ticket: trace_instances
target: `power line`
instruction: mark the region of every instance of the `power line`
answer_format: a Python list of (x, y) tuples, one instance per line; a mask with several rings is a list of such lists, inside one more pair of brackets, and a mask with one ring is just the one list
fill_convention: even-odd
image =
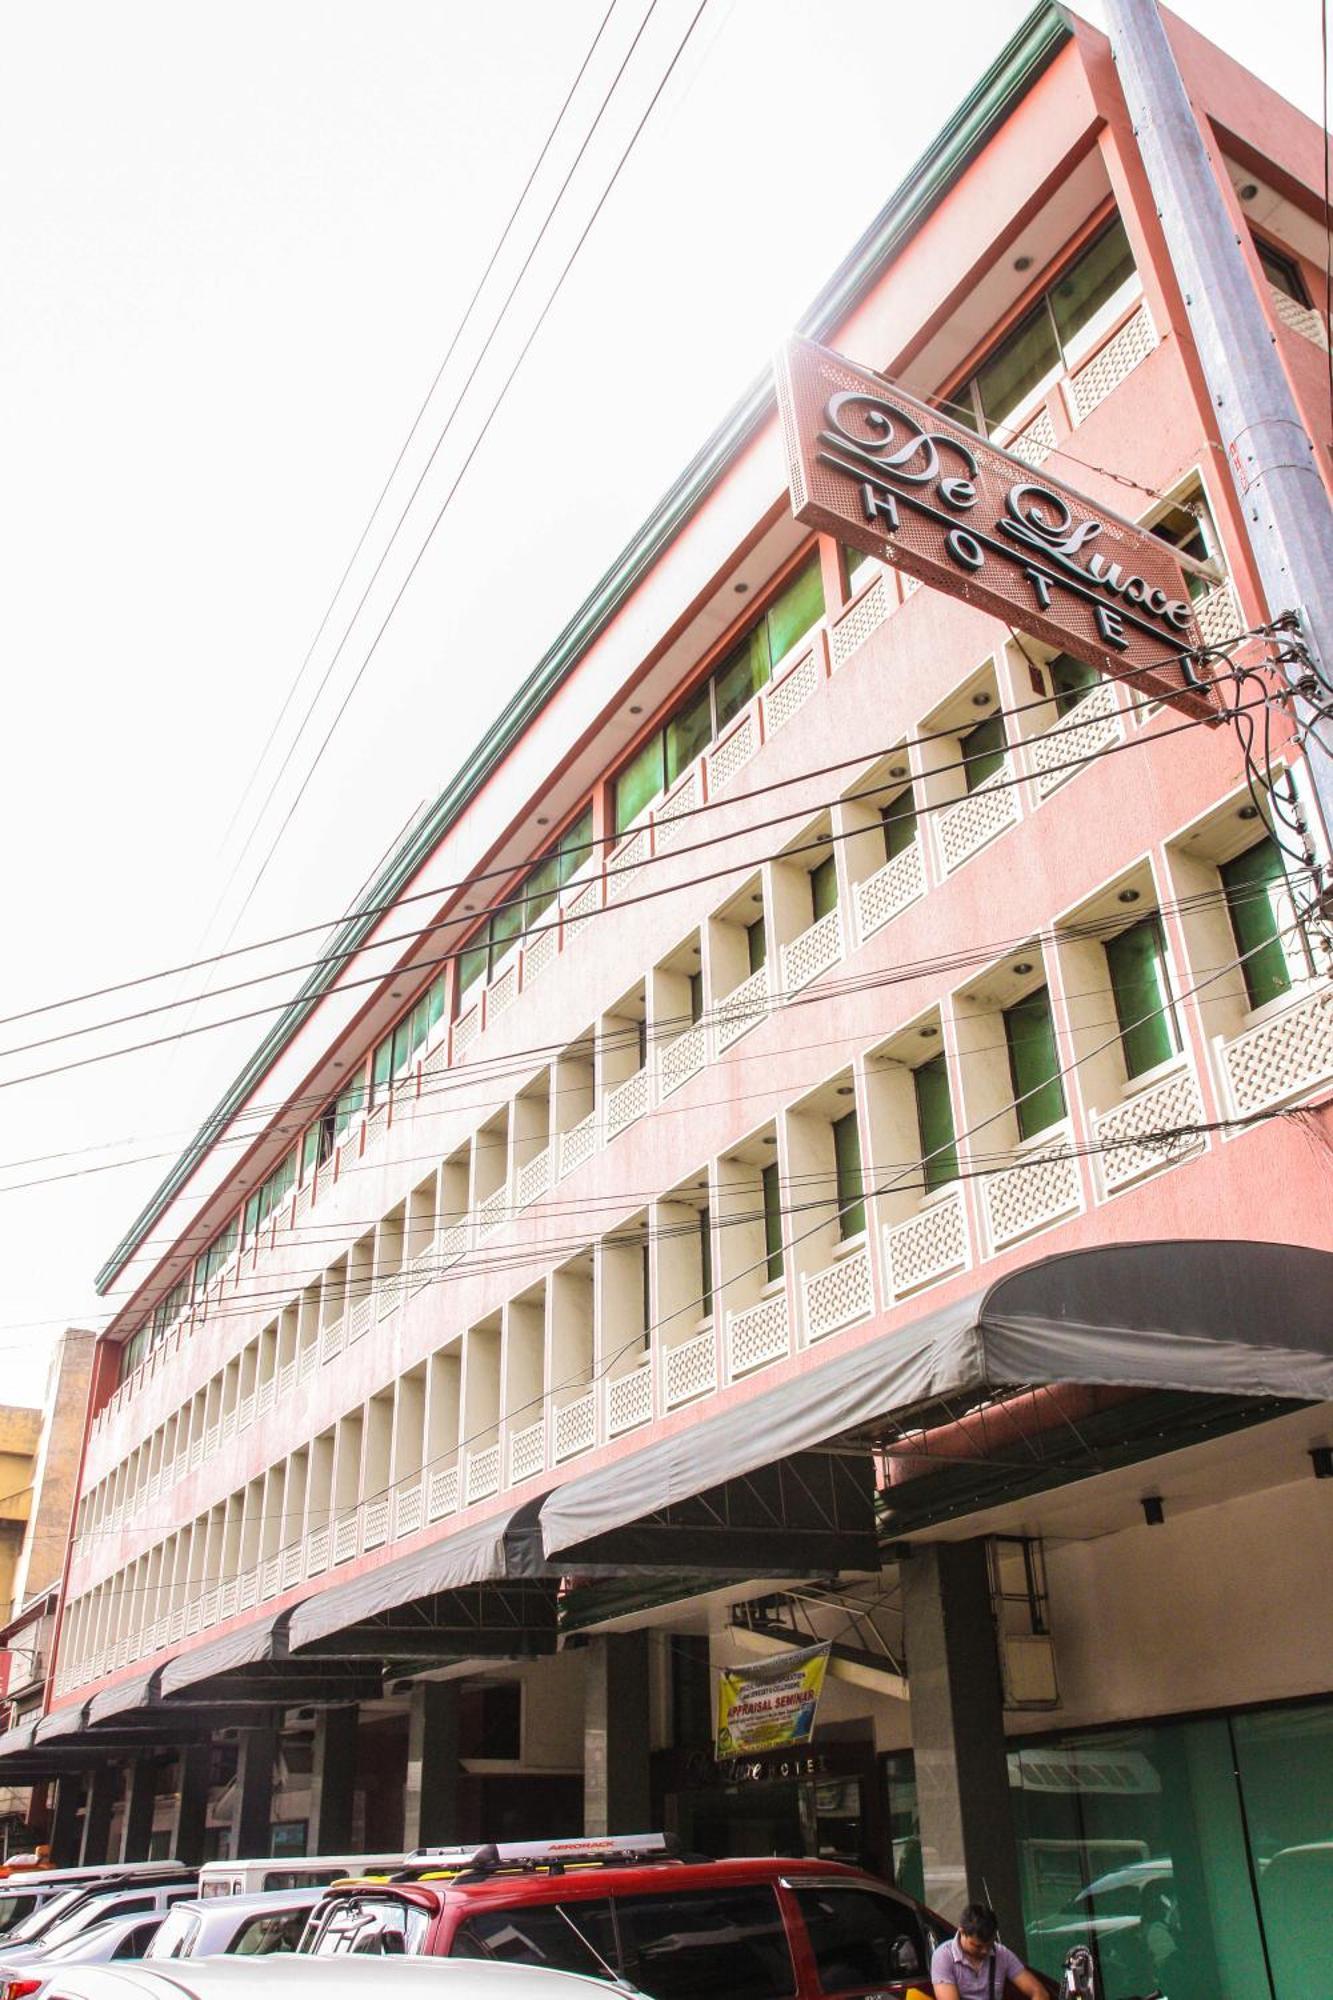
[[(0, 1078), (0, 1089), (13, 1088), (203, 1034), (282, 1011), (289, 1003), (283, 999), (207, 1022), (12, 1077)], [(607, 903), (580, 914), (580, 921), (606, 916), (643, 903), (745, 872), (774, 857), (767, 854), (754, 859), (741, 857), (720, 867)], [(1044, 777), (1078, 769), (1141, 745), (1159, 743), (1187, 730), (1210, 726), (1203, 718), (1192, 718), (1150, 734), (1139, 732), (1101, 750), (1045, 767)], [(702, 841), (671, 849), (673, 861), (828, 808), (807, 804), (735, 831), (707, 837)], [(113, 1020), (0, 1051), (0, 1059), (117, 1025)], [(865, 830), (831, 831), (797, 847), (788, 848), (779, 859), (789, 859), (856, 836)], [(437, 970), (465, 955), (466, 946), (416, 960), (403, 978)], [(340, 982), (337, 990), (342, 993), (382, 984), (389, 975), (381, 971)], [(417, 940), (460, 921), (453, 916), (389, 940), (384, 944)], [(653, 856), (605, 871), (608, 881), (618, 874), (635, 874), (663, 856)], [(989, 781), (990, 792), (1014, 789), (1030, 780), (1016, 771), (1011, 777)], [(923, 801), (917, 809), (918, 817), (948, 810), (957, 800)], [(559, 914), (552, 920), (531, 925), (525, 934), (529, 938), (560, 927)], [(119, 1018), (122, 1025), (164, 1010), (156, 1005)], [(237, 983), (241, 986), (266, 983), (260, 978)]]
[[(353, 696), (376, 653), (385, 633), (420, 565), (458, 489), (503, 403), (509, 389), (558, 297), (581, 249), (617, 182), (631, 151), (668, 82), (709, 0), (699, 0), (699, 4), (659, 83), (635, 128), (588, 220), (576, 241), (573, 249), (498, 393), (427, 531), (426, 536), (391, 601), (389, 607), (355, 673), (315, 754), (314, 760), (298, 787), (276, 832), (258, 872), (247, 895), (245, 907), (261, 881), (285, 832), (293, 817)], [(485, 353), (484, 348), (465, 383), (464, 388), (450, 415), (450, 422), (475, 374)], [(656, 0), (650, 0), (650, 6), (631, 48), (631, 54), (656, 4)], [(535, 244), (520, 274), (520, 279), (527, 268), (535, 251)], [(433, 452), (426, 470), (435, 457)], [(411, 499), (421, 484), (419, 480)], [(582, 148), (578, 157), (582, 158)]]

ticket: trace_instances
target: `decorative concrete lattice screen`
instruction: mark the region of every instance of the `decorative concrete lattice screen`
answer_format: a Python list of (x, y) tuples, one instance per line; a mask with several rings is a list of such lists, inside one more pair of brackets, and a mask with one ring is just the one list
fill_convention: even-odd
[(1230, 1110), (1239, 1117), (1262, 1111), (1305, 1094), (1333, 1075), (1333, 989), (1324, 987), (1220, 1045), (1219, 1051)]
[(784, 1290), (754, 1305), (728, 1314), (726, 1332), (728, 1369), (733, 1378), (786, 1356), (790, 1348), (787, 1300)]
[(784, 991), (789, 994), (798, 991), (840, 961), (842, 954), (841, 914), (839, 909), (833, 908), (782, 949), (782, 973)]
[(608, 1382), (606, 1394), (608, 1435), (615, 1436), (650, 1421), (652, 1414), (652, 1393), (651, 1362), (645, 1360), (639, 1367)]
[(1095, 756), (1123, 739), (1123, 727), (1112, 682), (1104, 681), (1084, 696), (1059, 724), (1027, 744), (1029, 766), (1035, 775), (1037, 796), (1043, 799), (1074, 775), (1082, 760)]
[(596, 1390), (590, 1387), (584, 1394), (557, 1409), (554, 1418), (554, 1454), (558, 1462), (592, 1448), (596, 1441)]
[(863, 942), (926, 893), (924, 861), (921, 844), (917, 839), (868, 878), (855, 886), (858, 938)]
[(1005, 447), (1010, 454), (1033, 466), (1037, 465), (1054, 449), (1056, 438), (1049, 410), (1044, 405), (1032, 420)]
[(981, 1184), (989, 1241), (996, 1250), (1082, 1207), (1078, 1169), (1065, 1141), (1033, 1154), (1008, 1169), (985, 1176)]
[(708, 775), (710, 796), (719, 793), (754, 756), (759, 746), (758, 713), (751, 707), (732, 730), (708, 753)]
[(863, 1246), (817, 1273), (804, 1277), (805, 1338), (812, 1342), (869, 1316), (874, 1311), (874, 1291), (868, 1250)]
[(926, 1203), (917, 1214), (900, 1223), (885, 1227), (884, 1245), (889, 1287), (893, 1297), (900, 1298), (967, 1266), (970, 1250), (962, 1187), (954, 1187), (949, 1193)]
[(1007, 757), (1001, 767), (968, 795), (950, 805), (937, 815), (936, 824), (941, 860), (946, 873), (951, 872), (1019, 819), (1019, 809), (1012, 765)]
[(831, 628), (830, 637), (831, 661), (836, 671), (885, 620), (889, 610), (888, 580), (882, 572)]
[(1198, 1082), (1192, 1069), (1184, 1065), (1156, 1085), (1131, 1096), (1107, 1112), (1093, 1115), (1093, 1138), (1102, 1150), (1100, 1169), (1103, 1188), (1109, 1194), (1151, 1173), (1203, 1150), (1206, 1142), (1203, 1134), (1179, 1129), (1202, 1124), (1204, 1114)]
[(1157, 335), (1146, 304), (1142, 304), (1124, 326), (1081, 368), (1070, 377), (1069, 386), (1077, 422), (1082, 422), (1157, 346)]
[(666, 1097), (679, 1088), (702, 1070), (707, 1062), (707, 1033), (705, 1025), (701, 1022), (696, 1024), (664, 1046), (660, 1058), (659, 1067), (661, 1096)]
[(717, 1384), (715, 1343), (712, 1328), (664, 1351), (665, 1400), (668, 1408), (674, 1407), (696, 1396), (716, 1390)]

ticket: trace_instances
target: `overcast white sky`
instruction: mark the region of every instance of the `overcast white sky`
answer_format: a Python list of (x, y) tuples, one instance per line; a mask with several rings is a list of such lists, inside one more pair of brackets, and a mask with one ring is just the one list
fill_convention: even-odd
[[(698, 4), (658, 0), (608, 113), (329, 681), (270, 812), (243, 856), (260, 801), (491, 321), (485, 309), (464, 338), (258, 778), (256, 763), (363, 525), (607, 2), (236, 0), (225, 9), (168, 0), (9, 8), (0, 96), (0, 264), (8, 281), (0, 329), (0, 620), (5, 752), (0, 801), (7, 944), (0, 967), (1, 1016), (216, 950), (511, 364)], [(708, 0), (698, 27), (356, 692), (235, 933), (238, 943), (332, 916), (344, 909), (420, 800), (435, 793), (1025, 13), (1023, 0), (956, 0), (939, 9), (890, 0)], [(64, 1323), (104, 1324), (93, 1274), (264, 1028), (253, 1022), (0, 1091), (0, 1345), (5, 1400), (39, 1401), (50, 1334)], [(1317, 118), (1320, 52), (1316, 0), (1188, 0), (1178, 9)], [(487, 299), (498, 306), (649, 4), (619, 1)], [(108, 1013), (107, 1002), (0, 1025), (0, 1082), (110, 1046), (107, 1036), (3, 1053)], [(587, 407), (636, 416), (634, 454), (575, 449)], [(208, 1022), (239, 1003), (218, 1001), (116, 1032), (118, 1041)], [(195, 991), (185, 980), (116, 1000), (115, 1011)], [(832, 201), (810, 167), (834, 162)]]

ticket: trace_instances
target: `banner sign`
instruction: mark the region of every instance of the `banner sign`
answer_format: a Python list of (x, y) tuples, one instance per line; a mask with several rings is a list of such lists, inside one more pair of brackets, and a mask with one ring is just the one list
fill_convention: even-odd
[(719, 1762), (810, 1741), (831, 1647), (826, 1643), (808, 1649), (787, 1651), (749, 1667), (722, 1671), (719, 1684), (716, 1756)]
[(777, 362), (777, 398), (784, 433), (793, 516), (1104, 671), (1199, 716), (1220, 714), (1186, 655), (1201, 645), (1180, 562), (1171, 546), (1141, 527), (1094, 508), (1091, 502), (916, 399), (872, 371), (808, 340), (795, 338)]

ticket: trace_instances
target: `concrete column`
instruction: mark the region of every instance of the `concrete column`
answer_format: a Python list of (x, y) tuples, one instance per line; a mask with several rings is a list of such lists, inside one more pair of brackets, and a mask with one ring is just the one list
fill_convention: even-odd
[(178, 1803), (172, 1846), (174, 1857), (188, 1866), (198, 1866), (204, 1858), (211, 1759), (211, 1744), (192, 1744), (179, 1752)]
[(356, 1753), (359, 1710), (355, 1705), (322, 1710), (317, 1716), (314, 1735), (309, 1818), (309, 1851), (314, 1854), (335, 1854), (352, 1852)]
[(984, 1540), (914, 1547), (902, 1567), (910, 1712), (927, 1902), (955, 1919), (967, 1899), (990, 1902), (999, 1915), (1005, 1942), (1022, 1956), (1024, 1943), (1018, 1858), (1008, 1780), (1001, 1682)]
[(594, 1636), (585, 1651), (584, 1790), (584, 1833), (589, 1836), (636, 1832), (650, 1828), (650, 1742), (648, 1635), (645, 1631)]
[(146, 1860), (149, 1856), (157, 1789), (157, 1765), (152, 1757), (135, 1758), (128, 1768), (128, 1789), (122, 1833), (121, 1861), (126, 1862)]
[(120, 1786), (120, 1769), (108, 1763), (94, 1768), (91, 1774), (85, 1806), (80, 1850), (79, 1865), (92, 1866), (109, 1860), (110, 1825), (113, 1810), (119, 1796)]
[(247, 1728), (240, 1733), (231, 1852), (232, 1860), (267, 1857), (271, 1851), (272, 1795), (274, 1768), (278, 1744), (278, 1732), (271, 1722), (262, 1726)]
[(404, 1802), (404, 1845), (409, 1850), (417, 1846), (451, 1844), (460, 1841), (459, 1684), (451, 1682), (424, 1682), (413, 1689), (409, 1714), (409, 1736)]
[(79, 1849), (79, 1811), (83, 1794), (83, 1777), (67, 1771), (58, 1780), (51, 1820), (50, 1841), (50, 1865), (54, 1868), (65, 1868), (77, 1865)]

